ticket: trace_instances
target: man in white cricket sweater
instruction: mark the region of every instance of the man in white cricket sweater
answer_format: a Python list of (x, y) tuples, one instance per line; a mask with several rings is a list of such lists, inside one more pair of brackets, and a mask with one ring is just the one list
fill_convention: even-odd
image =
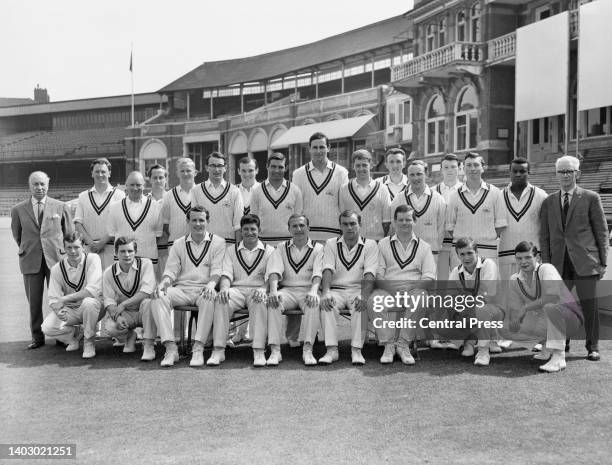
[(93, 187), (79, 194), (74, 222), (75, 228), (81, 235), (83, 243), (89, 252), (98, 254), (101, 260), (102, 269), (105, 269), (113, 263), (114, 255), (114, 249), (112, 239), (107, 233), (106, 227), (111, 203), (122, 200), (125, 196), (124, 192), (113, 186), (109, 182), (111, 174), (111, 163), (105, 158), (100, 158), (93, 161), (90, 166), (91, 176), (94, 181)]
[(274, 250), (271, 246), (265, 245), (259, 240), (260, 220), (256, 215), (248, 214), (240, 220), (242, 240), (239, 244), (227, 248), (224, 259), (222, 275), (219, 286), (219, 291), (214, 311), (213, 343), (215, 347), (207, 365), (218, 365), (225, 360), (225, 348), (230, 320), (236, 311), (244, 308), (248, 309), (253, 341), (254, 366), (259, 367), (267, 365), (264, 353), (266, 343), (267, 321), (267, 312), (266, 303), (267, 299), (265, 273), (268, 261)]
[(133, 330), (138, 327), (143, 327), (143, 354), (141, 360), (148, 361), (155, 359), (154, 343), (157, 331), (147, 300), (155, 290), (156, 281), (153, 266), (149, 259), (136, 257), (138, 244), (133, 237), (118, 236), (115, 240), (115, 253), (119, 260), (103, 272), (103, 293), (105, 310), (109, 318), (105, 319), (104, 326), (110, 336), (124, 339), (127, 335), (127, 340), (123, 349), (124, 353), (135, 353), (136, 332)]
[(183, 236), (187, 233), (187, 227), (188, 223), (186, 216), (191, 207), (191, 191), (195, 184), (195, 177), (197, 173), (194, 162), (189, 158), (179, 158), (176, 163), (176, 173), (179, 180), (179, 185), (166, 192), (163, 197), (161, 211), (161, 220), (163, 227), (163, 232), (159, 246), (166, 247), (167, 252), (164, 258), (160, 257), (159, 268), (159, 277), (163, 276), (164, 271), (169, 251), (176, 239)]
[(407, 177), (403, 172), (406, 162), (405, 152), (399, 148), (390, 148), (385, 155), (385, 166), (388, 170), (388, 174), (378, 178), (376, 180), (385, 186), (388, 189), (390, 196), (392, 202), (395, 197), (407, 187), (408, 183)]
[(348, 171), (343, 167), (329, 160), (329, 140), (323, 133), (317, 132), (310, 137), (309, 146), (311, 160), (312, 161), (294, 171), (292, 180), (302, 193), (303, 197), (303, 213), (311, 220), (311, 239), (321, 241), (340, 235), (341, 231), (336, 226), (340, 212), (339, 197), (341, 186), (348, 182)]
[(260, 218), (261, 224), (260, 240), (274, 247), (281, 242), (291, 239), (287, 231), (287, 222), (289, 217), (294, 214), (302, 214), (303, 204), (302, 194), (298, 186), (284, 179), (286, 168), (286, 156), (281, 153), (274, 153), (269, 156), (267, 161), (268, 179), (259, 184), (253, 191), (251, 199), (250, 212)]
[(241, 181), (237, 186), (242, 197), (243, 203), (243, 214), (247, 214), (250, 213), (250, 204), (252, 195), (255, 187), (257, 187), (260, 183), (255, 180), (259, 172), (258, 163), (256, 159), (248, 157), (243, 157), (239, 162), (239, 168), (238, 173), (240, 177)]
[(233, 244), (240, 240), (240, 220), (244, 213), (243, 201), (238, 188), (224, 179), (226, 168), (226, 156), (219, 152), (212, 152), (207, 159), (206, 169), (209, 175), (209, 179), (195, 186), (191, 192), (191, 206), (202, 205), (210, 214), (209, 232), (217, 235), (225, 239), (226, 243)]
[(357, 177), (349, 181), (341, 187), (340, 196), (340, 211), (350, 210), (358, 212), (361, 217), (361, 233), (363, 237), (377, 241), (386, 236), (389, 230), (391, 219), (391, 202), (389, 192), (385, 186), (371, 178), (372, 156), (367, 150), (361, 149), (353, 152), (353, 167)]
[[(389, 296), (408, 295), (427, 295), (432, 288), (436, 273), (435, 261), (429, 244), (414, 234), (414, 211), (406, 205), (400, 205), (393, 210), (394, 214), (393, 225), (395, 232), (393, 236), (383, 238), (378, 244), (380, 254), (376, 285), (376, 289), (370, 299), (372, 303), (377, 300), (382, 303)], [(374, 324), (379, 343), (385, 347), (380, 362), (384, 364), (392, 363), (396, 352), (404, 364), (411, 365), (415, 363), (409, 348), (410, 344), (416, 337), (417, 328), (416, 323), (424, 313), (423, 305), (417, 308), (406, 307), (402, 309), (385, 305), (379, 309), (369, 304), (368, 309), (374, 322), (377, 317), (380, 323)], [(401, 327), (397, 332), (395, 327), (388, 324), (393, 321), (402, 321), (402, 318), (409, 319), (415, 322), (415, 328)]]
[[(459, 171), (461, 163), (455, 154), (446, 154), (441, 162), (441, 170), (443, 178), (442, 182), (435, 186), (434, 190), (442, 196), (448, 207), (450, 197), (452, 193), (456, 191), (463, 185), (459, 178)], [(437, 263), (437, 280), (447, 280), (451, 268), (451, 256), (455, 256), (455, 252), (452, 246), (452, 237), (445, 232), (445, 234)]]
[(50, 280), (48, 292), (48, 301), (51, 311), (44, 320), (41, 328), (44, 334), (67, 344), (66, 351), (75, 351), (79, 349), (79, 339), (84, 336), (83, 358), (90, 358), (95, 356), (95, 339), (97, 322), (101, 319), (104, 314), (102, 307), (102, 270), (99, 256), (94, 253), (84, 253), (80, 234), (76, 232), (69, 232), (64, 237), (63, 242), (66, 256), (53, 266), (50, 271)]
[(152, 311), (162, 342), (166, 348), (166, 354), (160, 366), (172, 366), (178, 359), (178, 352), (172, 327), (171, 313), (174, 306), (183, 305), (194, 305), (198, 307), (197, 330), (194, 339), (190, 366), (195, 367), (204, 365), (203, 350), (211, 328), (215, 302), (217, 294), (215, 289), (220, 279), (225, 251), (225, 240), (208, 232), (209, 214), (203, 206), (197, 204), (187, 213), (186, 220), (190, 233), (178, 238), (170, 250), (168, 261), (156, 294), (158, 298), (151, 300)]
[(138, 244), (138, 256), (150, 259), (156, 269), (158, 264), (157, 240), (162, 234), (162, 227), (160, 219), (160, 207), (159, 203), (150, 198), (144, 196), (144, 179), (141, 173), (134, 171), (129, 174), (125, 184), (128, 197), (118, 202), (111, 204), (108, 218), (107, 231), (108, 235), (114, 238), (121, 236), (135, 237)]
[(545, 191), (529, 183), (529, 162), (523, 158), (514, 158), (510, 166), (510, 184), (502, 190), (504, 205), (508, 226), (501, 233), (498, 252), (500, 277), (503, 285), (507, 283), (511, 276), (519, 271), (515, 256), (515, 247), (519, 242), (528, 241), (539, 247), (540, 221), (539, 217), (542, 204), (548, 195)]
[(305, 364), (309, 366), (318, 364), (312, 353), (312, 348), (320, 322), (319, 305), (319, 290), (322, 274), (323, 245), (311, 241), (309, 237), (309, 219), (303, 215), (295, 213), (288, 219), (288, 229), (292, 239), (278, 245), (268, 262), (266, 274), (269, 283), (268, 310), (268, 339), (271, 349), (271, 354), (267, 361), (267, 365), (276, 365), (282, 360), (280, 348), (282, 321), (281, 313), (286, 310), (292, 310), (301, 309), (304, 314), (304, 337), (303, 360)]
[[(466, 182), (456, 191), (450, 195), (447, 207), (446, 222), (447, 234), (454, 238), (461, 237), (470, 237), (475, 240), (481, 257), (490, 258), (497, 263), (497, 240), (503, 230), (507, 225), (503, 196), (498, 188), (482, 180), (482, 175), (486, 169), (482, 156), (476, 153), (468, 153), (464, 160)], [(459, 258), (455, 254), (450, 261), (455, 266), (459, 264)]]
[(361, 216), (357, 213), (352, 211), (343, 211), (339, 218), (340, 227), (343, 233), (341, 237), (328, 239), (325, 245), (322, 271), (321, 320), (325, 334), (326, 353), (318, 362), (328, 364), (338, 360), (337, 314), (341, 309), (349, 308), (351, 315), (352, 351), (351, 356), (353, 364), (362, 365), (366, 362), (361, 353), (367, 330), (368, 320), (367, 302), (373, 288), (378, 266), (378, 248), (375, 240), (361, 238), (360, 231)]

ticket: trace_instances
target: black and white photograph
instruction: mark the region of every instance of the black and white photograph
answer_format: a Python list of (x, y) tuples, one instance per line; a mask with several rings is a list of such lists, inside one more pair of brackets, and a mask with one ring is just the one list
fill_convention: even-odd
[(20, 463), (241, 464), (603, 464), (611, 461), (612, 390), (612, 254), (612, 0), (453, 0), (262, 2), (137, 1), (5, 0), (0, 6), (0, 289), (0, 461)]

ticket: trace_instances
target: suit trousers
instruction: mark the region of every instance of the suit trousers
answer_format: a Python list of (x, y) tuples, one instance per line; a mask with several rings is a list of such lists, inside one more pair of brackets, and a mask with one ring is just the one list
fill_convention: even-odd
[(26, 295), (29, 303), (30, 317), (30, 325), (32, 341), (44, 341), (44, 335), (41, 328), (43, 321), (43, 313), (42, 306), (44, 290), (44, 285), (46, 280), (48, 286), (50, 276), (50, 272), (43, 255), (40, 269), (37, 273), (31, 274), (23, 274), (23, 278)]
[(584, 318), (585, 335), (586, 337), (585, 346), (588, 351), (598, 351), (599, 337), (599, 328), (600, 324), (599, 315), (598, 301), (596, 293), (599, 276), (598, 274), (590, 276), (579, 276), (576, 271), (570, 259), (566, 248), (564, 259), (562, 278), (570, 291), (575, 287)]

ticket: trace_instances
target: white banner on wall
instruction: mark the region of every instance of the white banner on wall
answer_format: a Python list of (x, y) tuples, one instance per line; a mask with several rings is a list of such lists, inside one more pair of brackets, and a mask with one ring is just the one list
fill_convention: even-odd
[(569, 27), (569, 16), (568, 11), (518, 29), (516, 38), (515, 121), (523, 121), (552, 116), (566, 113), (568, 93)]
[(579, 111), (612, 105), (612, 0), (601, 0), (582, 5), (579, 10), (578, 84), (578, 107)]

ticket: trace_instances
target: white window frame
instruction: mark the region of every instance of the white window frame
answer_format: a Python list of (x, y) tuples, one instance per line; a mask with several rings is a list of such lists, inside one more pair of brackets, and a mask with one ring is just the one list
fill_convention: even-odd
[[(464, 151), (477, 149), (477, 126), (476, 129), (476, 140), (474, 140), (475, 146), (469, 146), (469, 136), (471, 131), (472, 117), (474, 117), (476, 126), (478, 125), (478, 106), (474, 109), (463, 111), (459, 111), (459, 106), (466, 92), (471, 89), (475, 92), (475, 91), (470, 85), (462, 88), (458, 95), (455, 108), (455, 115), (453, 119), (454, 123), (454, 151)], [(459, 131), (458, 120), (460, 116), (465, 116), (465, 138), (464, 142), (465, 146), (464, 148), (459, 148)]]
[[(427, 156), (435, 155), (443, 153), (445, 147), (438, 147), (440, 136), (440, 125), (444, 128), (446, 117), (444, 115), (433, 118), (428, 117), (431, 108), (437, 98), (440, 98), (445, 106), (444, 98), (439, 94), (434, 94), (426, 107), (425, 132), (425, 144), (424, 151)], [(429, 152), (429, 128), (430, 124), (434, 124), (434, 133), (435, 149), (433, 152)]]
[(482, 26), (481, 22), (482, 14), (482, 9), (479, 1), (472, 4), (469, 11), (470, 24), (469, 28), (470, 32), (469, 36), (470, 42), (480, 42), (482, 39)]

